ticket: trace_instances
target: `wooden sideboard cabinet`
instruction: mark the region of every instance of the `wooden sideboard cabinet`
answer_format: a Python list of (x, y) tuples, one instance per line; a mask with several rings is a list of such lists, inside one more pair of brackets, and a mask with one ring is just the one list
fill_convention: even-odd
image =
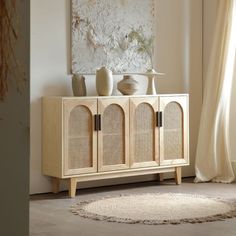
[(69, 179), (69, 196), (74, 197), (76, 193), (77, 182), (122, 177), (151, 174), (159, 174), (160, 181), (164, 172), (176, 172), (176, 184), (181, 184), (181, 167), (189, 164), (189, 129), (188, 94), (174, 95), (154, 95), (95, 97), (43, 97), (42, 102), (42, 164), (43, 174), (52, 177), (52, 189), (55, 193), (59, 191), (59, 187), (60, 179)]

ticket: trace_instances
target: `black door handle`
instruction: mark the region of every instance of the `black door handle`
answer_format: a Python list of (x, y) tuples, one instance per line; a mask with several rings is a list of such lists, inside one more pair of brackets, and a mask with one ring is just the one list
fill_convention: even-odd
[(162, 127), (163, 126), (162, 121), (162, 112), (159, 112), (159, 127)]
[(162, 127), (162, 112), (156, 112), (156, 127)]
[(94, 125), (95, 129), (94, 127), (95, 131), (101, 131), (101, 115), (99, 114), (95, 114), (94, 117)]
[(98, 116), (96, 113), (94, 116), (94, 125), (95, 129), (94, 127), (95, 131), (98, 131)]
[(98, 117), (98, 131), (101, 131), (101, 114), (99, 114)]

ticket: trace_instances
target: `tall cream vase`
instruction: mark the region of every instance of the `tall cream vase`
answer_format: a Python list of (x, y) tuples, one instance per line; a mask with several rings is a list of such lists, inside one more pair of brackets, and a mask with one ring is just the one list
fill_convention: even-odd
[(112, 94), (113, 88), (113, 80), (112, 71), (107, 68), (104, 66), (102, 67), (96, 71), (96, 89), (99, 96), (110, 96)]

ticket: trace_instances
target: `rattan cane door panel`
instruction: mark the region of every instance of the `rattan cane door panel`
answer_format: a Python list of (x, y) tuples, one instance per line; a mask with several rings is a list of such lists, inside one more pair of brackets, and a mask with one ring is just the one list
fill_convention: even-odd
[(128, 143), (128, 132), (129, 108), (129, 104), (128, 99), (125, 98), (115, 102), (115, 104), (113, 99), (99, 99), (98, 106), (98, 111), (101, 116), (101, 131), (98, 131), (98, 153), (99, 167), (99, 171), (106, 171), (113, 170), (124, 169), (128, 168), (128, 152), (129, 148)]
[(140, 167), (157, 166), (158, 164), (158, 129), (156, 126), (156, 112), (158, 108), (158, 98), (153, 98), (145, 99), (145, 100), (138, 98), (132, 98), (130, 102), (130, 142), (131, 164), (132, 168)]
[(188, 163), (188, 134), (187, 125), (188, 121), (187, 98), (183, 96), (175, 98), (167, 97), (160, 97), (160, 103), (162, 114), (162, 127), (160, 128), (161, 148), (161, 164), (164, 165), (184, 163)]
[(79, 105), (72, 110), (70, 114), (68, 127), (69, 125), (68, 138), (68, 168), (71, 169), (87, 168), (92, 167), (93, 163), (92, 162), (92, 137), (91, 133), (92, 127), (92, 121), (93, 117), (92, 117), (91, 113), (87, 107)]
[(66, 175), (75, 174), (88, 173), (97, 172), (97, 136), (94, 130), (94, 116), (97, 111), (97, 100), (87, 101), (89, 102), (83, 101), (77, 102), (73, 100), (68, 100), (64, 102), (65, 110), (64, 108), (65, 116), (65, 124), (64, 122), (65, 130), (65, 161), (65, 171)]
[(166, 160), (178, 159), (182, 159), (183, 157), (183, 111), (181, 107), (178, 103), (174, 102), (167, 104), (164, 111), (165, 115), (164, 124), (163, 123), (164, 137), (164, 156)]
[(123, 110), (120, 106), (116, 104), (113, 104), (108, 106), (105, 110), (103, 114), (102, 123), (103, 121), (103, 165), (112, 165), (125, 164), (124, 153), (125, 149), (124, 142), (124, 134), (125, 136), (124, 128), (124, 124), (125, 118)]

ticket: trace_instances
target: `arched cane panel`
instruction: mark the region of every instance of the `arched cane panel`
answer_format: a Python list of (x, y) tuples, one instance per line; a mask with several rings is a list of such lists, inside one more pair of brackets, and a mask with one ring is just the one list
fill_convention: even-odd
[(125, 164), (125, 115), (122, 108), (118, 105), (116, 104), (112, 104), (107, 107), (106, 108), (102, 116), (102, 121), (103, 143), (103, 165), (110, 165)]
[(155, 133), (154, 125), (155, 119), (155, 114), (153, 109), (150, 105), (146, 103), (142, 103), (136, 108), (134, 118), (134, 162), (138, 163), (141, 162), (155, 161), (154, 137)]
[(171, 102), (165, 107), (164, 112), (164, 123), (163, 127), (164, 131), (164, 160), (180, 159), (184, 158), (183, 153), (183, 111), (181, 107), (178, 103), (174, 102)]
[(70, 113), (69, 121), (68, 126), (68, 168), (71, 169), (76, 169), (81, 168), (92, 167), (93, 163), (92, 162), (92, 121), (93, 121), (91, 113), (87, 107), (80, 105), (74, 108)]

